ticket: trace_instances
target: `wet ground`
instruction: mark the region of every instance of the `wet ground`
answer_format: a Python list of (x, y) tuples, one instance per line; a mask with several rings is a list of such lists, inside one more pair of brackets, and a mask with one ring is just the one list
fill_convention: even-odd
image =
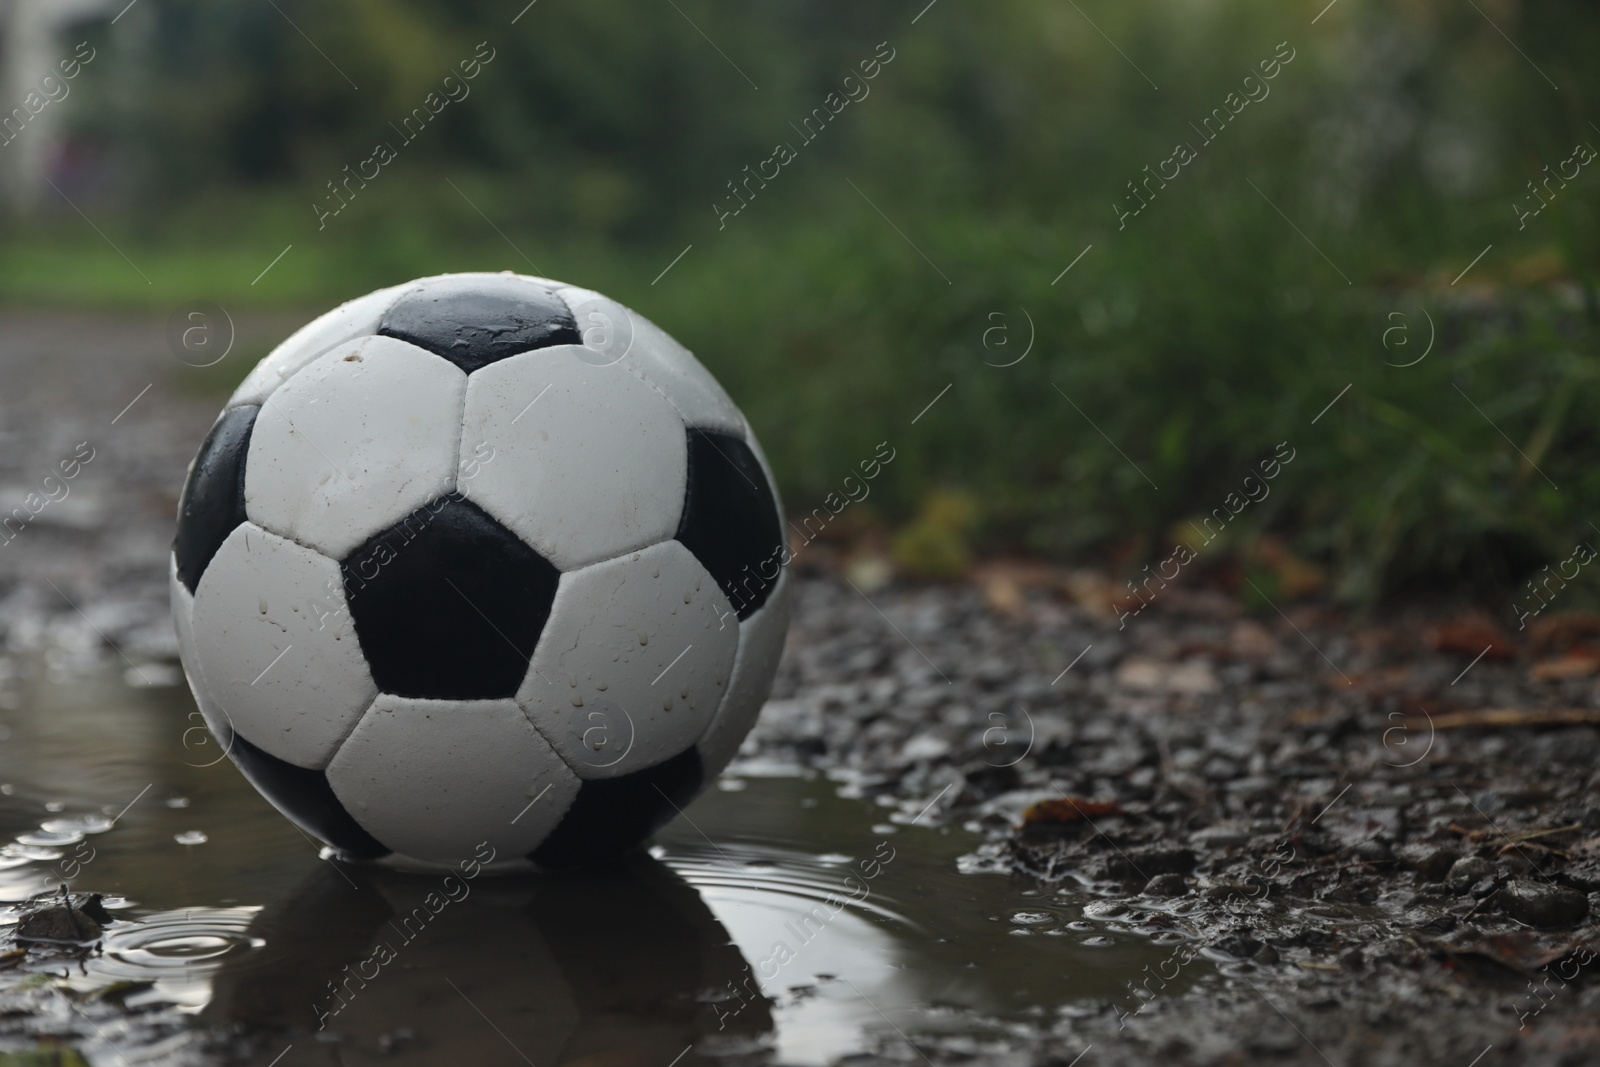
[(12, 715), (4, 812), (14, 836), (0, 851), (0, 899), (20, 903), (64, 882), (106, 893), (111, 922), (98, 949), (36, 948), (0, 974), (0, 1005), (29, 1024), (12, 1035), (15, 1048), (37, 1033), (64, 1033), (90, 1058), (207, 1052), (282, 1064), (356, 1063), (384, 1054), (415, 1053), (418, 1062), (552, 1062), (665, 1063), (685, 1050), (684, 1063), (763, 1053), (789, 1063), (829, 1063), (917, 1019), (945, 1034), (983, 1035), (1038, 1016), (1038, 1006), (1098, 1002), (1126, 976), (1169, 955), (1158, 929), (1170, 907), (1159, 903), (1139, 917), (1085, 918), (1082, 894), (1050, 888), (1018, 892), (1004, 876), (960, 874), (960, 861), (981, 839), (960, 827), (923, 825), (862, 798), (841, 797), (839, 783), (789, 767), (726, 777), (643, 856), (614, 870), (549, 878), (451, 879), (406, 876), (333, 865), (270, 808), (211, 747), (181, 741), (193, 709), (181, 686), (130, 687), (115, 669), (64, 676), (28, 658), (14, 659), (6, 690), (27, 713)]
[[(871, 568), (812, 553), (778, 687), (739, 764), (641, 857), (619, 869), (553, 879), (487, 879), (451, 886), (335, 865), (253, 793), (203, 733), (175, 670), (163, 570), (181, 472), (218, 405), (175, 368), (159, 321), (11, 315), (0, 323), (0, 514), (35, 492), (57, 495), (0, 549), (0, 931), (0, 1062), (459, 1063), (879, 1062), (1435, 1064), (1600, 1062), (1592, 952), (1600, 903), (1600, 701), (1597, 620), (1553, 611), (1521, 640), (1443, 609), (1355, 620), (1312, 604), (1241, 607), (1238, 596), (1179, 581), (1120, 629), (1109, 584), (1091, 574), (1001, 564), (956, 587), (878, 586)], [(25, 901), (67, 882), (76, 894), (103, 893), (111, 918), (99, 947), (11, 949)], [(241, 323), (242, 352), (290, 323)], [(65, 495), (43, 481), (74, 455), (81, 461)]]

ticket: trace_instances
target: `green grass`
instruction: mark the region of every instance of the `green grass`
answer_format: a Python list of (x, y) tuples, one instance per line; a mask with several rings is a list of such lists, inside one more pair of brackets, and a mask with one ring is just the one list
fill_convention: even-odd
[[(1173, 243), (1106, 240), (1052, 287), (1066, 254), (1029, 254), (1039, 230), (1025, 221), (912, 220), (928, 256), (961, 279), (953, 286), (869, 211), (836, 204), (836, 228), (727, 233), (697, 246), (655, 287), (674, 250), (539, 246), (535, 234), (510, 234), (552, 274), (609, 292), (655, 319), (696, 351), (745, 408), (775, 466), (791, 512), (811, 512), (884, 440), (897, 452), (859, 515), (896, 530), (912, 520), (930, 494), (958, 488), (978, 501), (977, 550), (1018, 550), (1067, 561), (1121, 560), (1135, 571), (1185, 540), (1207, 565), (1240, 558), (1264, 532), (1285, 534), (1298, 554), (1331, 568), (1340, 597), (1368, 603), (1388, 593), (1464, 589), (1499, 598), (1533, 565), (1572, 554), (1600, 497), (1591, 412), (1598, 406), (1595, 313), (1569, 281), (1527, 283), (1528, 262), (1482, 261), (1467, 293), (1447, 284), (1464, 263), (1440, 259), (1398, 283), (1351, 256), (1360, 284), (1328, 288), (1315, 252), (1272, 231), (1276, 217), (1231, 222), (1228, 238), (1251, 254), (1213, 258), (1200, 232)], [(234, 309), (300, 307), (308, 315), (359, 292), (428, 271), (529, 268), (504, 241), (453, 245), (400, 238), (359, 270), (371, 242), (306, 241), (252, 289), (248, 280), (266, 264), (259, 246), (191, 249), (122, 244), (154, 284), (147, 285), (103, 242), (12, 246), (0, 262), (9, 293), (24, 275), (51, 302), (161, 310), (200, 295)], [(1209, 548), (1195, 531), (1205, 516), (1239, 503), (1249, 477), (1282, 441), (1296, 456)], [(247, 371), (252, 352), (185, 381), (220, 394)], [(1383, 346), (1384, 331), (1399, 321), (1415, 334), (1410, 348)], [(33, 255), (70, 274), (70, 284), (38, 277)], [(1413, 367), (1427, 336), (1424, 308), (1436, 327), (1434, 350)]]
[[(103, 235), (71, 213), (11, 233), (0, 247), (0, 297), (12, 304), (134, 308), (162, 313), (199, 298), (236, 310), (291, 307), (307, 315), (381, 286), (447, 270), (508, 269), (569, 279), (637, 307), (691, 347), (743, 405), (777, 471), (791, 512), (811, 512), (885, 441), (898, 455), (849, 521), (901, 532), (939, 500), (975, 500), (974, 521), (943, 542), (923, 524), (901, 543), (935, 545), (947, 562), (965, 551), (1017, 551), (1141, 572), (1212, 516), (1229, 515), (1226, 536), (1200, 548), (1199, 567), (1263, 575), (1262, 593), (1289, 590), (1251, 560), (1268, 533), (1328, 572), (1338, 598), (1368, 605), (1392, 594), (1473, 594), (1501, 609), (1526, 574), (1600, 532), (1596, 373), (1600, 365), (1600, 232), (1593, 165), (1525, 230), (1509, 208), (1529, 180), (1590, 133), (1575, 100), (1600, 95), (1597, 70), (1575, 45), (1579, 4), (1518, 5), (1509, 29), (1569, 93), (1555, 99), (1477, 13), (1429, 0), (1402, 7), (1346, 0), (1312, 31), (1303, 12), (1242, 0), (1161, 18), (1134, 9), (1092, 4), (1099, 25), (1160, 78), (1157, 92), (1069, 10), (1032, 0), (1002, 0), (983, 10), (943, 5), (911, 35), (885, 12), (823, 19), (793, 40), (756, 15), (706, 14), (713, 37), (738, 41), (765, 84), (759, 95), (704, 58), (704, 40), (669, 16), (627, 44), (656, 80), (576, 64), (556, 75), (511, 50), (448, 129), (407, 153), (321, 231), (309, 206), (318, 187), (387, 114), (382, 96), (317, 88), (350, 108), (340, 127), (288, 121), (291, 173), (246, 185), (214, 178), (182, 198), (183, 172), (138, 211), (88, 205)], [(741, 163), (754, 160), (886, 33), (901, 51), (872, 90), (721, 230), (710, 207)], [(1112, 204), (1285, 38), (1298, 50), (1266, 99), (1252, 105), (1125, 226)], [(216, 129), (252, 129), (220, 97), (160, 135), (201, 161)], [(1284, 442), (1296, 453), (1260, 501), (1232, 507), (1260, 462)], [(219, 390), (246, 370), (240, 359), (188, 383)], [(678, 104), (651, 108), (658, 81)], [(429, 19), (433, 0), (413, 0), (406, 10)]]

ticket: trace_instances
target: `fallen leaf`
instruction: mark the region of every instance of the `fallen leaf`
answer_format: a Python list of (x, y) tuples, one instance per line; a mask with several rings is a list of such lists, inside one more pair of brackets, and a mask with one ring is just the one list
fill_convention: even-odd
[(1102, 817), (1126, 814), (1116, 800), (1092, 801), (1081, 798), (1052, 798), (1035, 803), (1025, 810), (1022, 818), (1024, 827), (1035, 826), (1063, 826)]
[(1233, 627), (1229, 636), (1229, 647), (1236, 656), (1248, 660), (1265, 660), (1280, 650), (1277, 640), (1266, 626), (1252, 620), (1242, 620)]
[(102, 926), (90, 913), (91, 908), (101, 911), (100, 904), (101, 897), (97, 894), (90, 897), (87, 903), (72, 900), (64, 883), (59, 898), (51, 896), (44, 899), (52, 902), (22, 915), (17, 922), (15, 935), (18, 941), (61, 944), (86, 945), (98, 941), (104, 932)]
[(1457, 654), (1497, 661), (1506, 661), (1516, 657), (1517, 651), (1502, 629), (1486, 616), (1475, 614), (1460, 617), (1430, 629), (1425, 636), (1429, 646), (1437, 651)]
[(85, 1002), (93, 1002), (99, 1000), (121, 1002), (132, 993), (145, 991), (153, 987), (155, 982), (148, 980), (125, 980), (112, 981), (109, 985), (91, 991), (83, 998)]
[(1327, 579), (1321, 568), (1298, 557), (1278, 537), (1266, 536), (1256, 543), (1254, 558), (1271, 570), (1279, 595), (1288, 600), (1297, 600), (1321, 591)]
[(1353, 691), (1364, 693), (1375, 700), (1391, 700), (1400, 706), (1413, 712), (1419, 709), (1432, 716), (1441, 706), (1436, 699), (1427, 695), (1428, 686), (1420, 682), (1412, 666), (1395, 666), (1380, 669), (1367, 673), (1352, 673), (1345, 675)]
[(1505, 833), (1495, 828), (1484, 828), (1469, 830), (1456, 823), (1451, 823), (1449, 829), (1470, 842), (1477, 843), (1494, 839), (1499, 839), (1509, 843), (1529, 841), (1540, 837), (1583, 830), (1582, 824), (1576, 823), (1565, 826), (1509, 833)]
[(876, 592), (888, 586), (893, 577), (893, 566), (887, 558), (881, 555), (870, 553), (857, 553), (851, 557), (845, 566), (846, 577), (867, 593)]
[(1257, 542), (1253, 555), (1255, 560), (1271, 572), (1278, 594), (1282, 597), (1290, 600), (1312, 595), (1320, 591), (1325, 583), (1325, 575), (1321, 569), (1293, 554), (1282, 539), (1268, 534)]
[(1563, 651), (1580, 642), (1600, 640), (1600, 613), (1571, 611), (1566, 611), (1535, 619), (1529, 623), (1527, 632), (1530, 645), (1538, 652), (1546, 653)]
[(1116, 672), (1116, 683), (1126, 689), (1191, 694), (1215, 692), (1220, 686), (1210, 665), (1203, 661), (1195, 660), (1174, 663), (1134, 657), (1130, 657), (1120, 664)]
[(1072, 576), (1062, 568), (1045, 562), (1020, 558), (1001, 557), (983, 562), (974, 568), (972, 573), (975, 580), (987, 577), (1003, 577), (1023, 589), (1068, 590)]
[(1066, 574), (1061, 569), (1048, 564), (1028, 560), (998, 559), (974, 567), (970, 578), (981, 590), (990, 609), (996, 613), (1014, 617), (1022, 614), (1025, 608), (1025, 594), (1034, 588), (1071, 593)]
[(4, 1067), (89, 1067), (88, 1061), (75, 1049), (65, 1043), (62, 1038), (51, 1035), (42, 1035), (37, 1039), (40, 1043), (33, 1047), (0, 1054), (0, 1064)]
[[(1077, 606), (1102, 617), (1115, 618), (1123, 599), (1127, 596), (1126, 587), (1119, 587), (1103, 574), (1088, 570), (1075, 570), (1063, 575), (1063, 588), (1067, 595)], [(1130, 603), (1129, 608), (1136, 606)]]
[(1558, 658), (1542, 660), (1530, 668), (1530, 680), (1534, 682), (1560, 681), (1588, 677), (1600, 669), (1600, 655), (1591, 649), (1579, 647)]
[(1571, 956), (1583, 947), (1576, 945), (1564, 945), (1553, 948), (1546, 947), (1531, 934), (1522, 931), (1492, 935), (1473, 943), (1457, 944), (1441, 941), (1432, 941), (1429, 947), (1448, 959), (1471, 958), (1486, 960), (1518, 974), (1533, 975), (1543, 968)]
[(1364, 653), (1377, 653), (1410, 648), (1416, 637), (1416, 630), (1403, 627), (1381, 627), (1357, 628), (1350, 636), (1350, 640), (1356, 649)]
[(1012, 580), (1003, 576), (992, 576), (981, 580), (980, 584), (990, 611), (1015, 618), (1023, 614), (1024, 600), (1021, 588)]
[(1534, 727), (1600, 724), (1600, 709), (1545, 709), (1487, 708), (1436, 714), (1430, 719), (1407, 716), (1406, 727), (1426, 730), (1430, 725), (1434, 730), (1469, 728)]
[(1330, 713), (1322, 708), (1313, 706), (1306, 706), (1295, 709), (1289, 716), (1289, 722), (1296, 726), (1312, 726), (1321, 724), (1328, 719)]

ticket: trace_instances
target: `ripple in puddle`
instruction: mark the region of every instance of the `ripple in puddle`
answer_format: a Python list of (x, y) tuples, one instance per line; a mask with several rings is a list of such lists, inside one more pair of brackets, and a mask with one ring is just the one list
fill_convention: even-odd
[(211, 1001), (213, 979), (219, 971), (264, 947), (266, 942), (248, 929), (261, 910), (258, 906), (159, 912), (132, 921), (115, 923), (107, 929), (100, 953), (84, 961), (82, 978), (71, 983), (103, 987), (112, 983), (149, 982), (149, 990), (126, 999), (129, 1008), (163, 1003), (183, 1013), (197, 1013)]

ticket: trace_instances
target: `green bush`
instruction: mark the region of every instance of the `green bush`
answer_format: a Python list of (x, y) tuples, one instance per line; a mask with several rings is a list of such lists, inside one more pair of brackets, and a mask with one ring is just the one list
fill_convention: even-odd
[[(981, 550), (1021, 550), (1066, 560), (1166, 558), (1182, 525), (1219, 508), (1282, 441), (1296, 457), (1231, 523), (1229, 552), (1270, 531), (1331, 572), (1337, 596), (1359, 603), (1406, 591), (1466, 588), (1494, 596), (1589, 535), (1600, 493), (1594, 461), (1598, 167), (1587, 166), (1521, 229), (1513, 205), (1580, 141), (1600, 142), (1580, 103), (1600, 90), (1585, 48), (1600, 18), (1579, 0), (1473, 6), (1345, 0), (1323, 14), (1256, 0), (1155, 8), (1037, 0), (953, 1), (864, 9), (838, 1), (745, 6), (536, 5), (512, 28), (500, 3), (284, 4), (362, 88), (358, 94), (268, 7), (248, 14), (191, 0), (148, 0), (127, 16), (149, 19), (141, 52), (104, 32), (105, 72), (139, 70), (142, 79), (86, 83), (78, 122), (126, 167), (127, 181), (89, 208), (150, 285), (72, 213), (16, 224), (0, 251), (0, 284), (12, 300), (165, 306), (190, 298), (313, 309), (418, 274), (465, 268), (535, 271), (604, 289), (679, 335), (722, 379), (756, 425), (792, 508), (808, 511), (885, 439), (899, 456), (875, 484), (875, 512), (902, 528), (937, 487), (958, 487), (982, 502)], [(472, 91), (326, 226), (317, 231), (310, 202), (481, 39), (499, 51)], [(886, 40), (895, 57), (811, 144), (791, 130)], [(713, 204), (779, 140), (794, 143), (797, 157), (721, 227)], [(1269, 94), (1243, 107), (1208, 144), (1194, 128), (1285, 48)], [(1197, 151), (1135, 216), (1129, 191), (1181, 141)], [(256, 286), (249, 280), (289, 242), (295, 250)]]

